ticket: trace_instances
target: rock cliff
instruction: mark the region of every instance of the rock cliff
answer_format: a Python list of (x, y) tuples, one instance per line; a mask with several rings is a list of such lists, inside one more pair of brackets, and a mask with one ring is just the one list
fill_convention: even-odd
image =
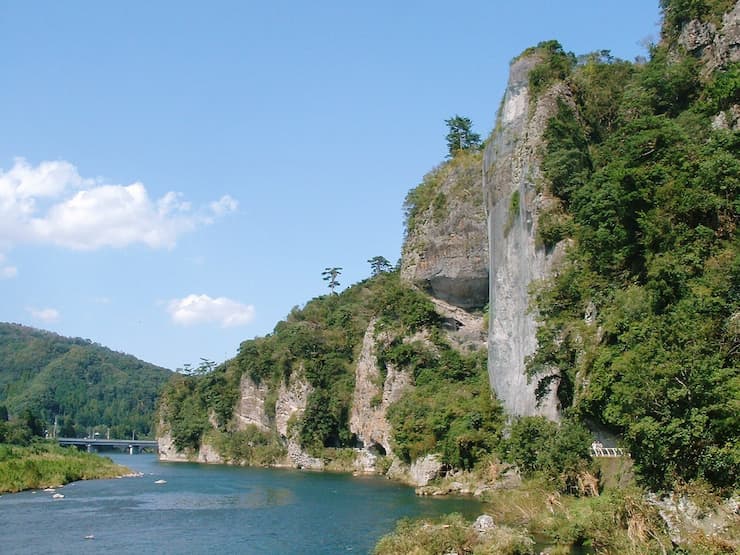
[(400, 371), (388, 364), (387, 373), (384, 381), (378, 367), (376, 354), (375, 323), (371, 322), (365, 334), (355, 373), (355, 385), (352, 408), (349, 424), (351, 432), (356, 434), (361, 448), (368, 450), (371, 454), (392, 454), (390, 425), (386, 417), (388, 407), (399, 398), (411, 383), (411, 376), (406, 372)]
[(418, 286), (436, 298), (465, 309), (483, 307), (488, 301), (488, 260), (485, 209), (482, 196), (480, 164), (480, 153), (463, 151), (428, 174), (420, 185), (407, 196), (407, 233), (403, 248), (401, 271), (401, 278)]
[[(276, 396), (271, 399), (269, 389), (265, 384), (257, 384), (246, 375), (242, 376), (239, 389), (239, 394), (233, 415), (233, 420), (236, 430), (243, 430), (249, 426), (253, 426), (263, 431), (276, 431), (284, 443), (287, 453), (286, 460), (276, 461), (276, 466), (286, 466), (299, 468), (321, 469), (325, 466), (322, 460), (311, 456), (301, 448), (293, 430), (290, 429), (290, 422), (300, 417), (305, 410), (307, 398), (311, 390), (300, 369), (292, 374), (287, 383), (281, 383)], [(160, 420), (159, 427), (158, 442), (159, 460), (171, 462), (229, 463), (209, 439), (209, 434), (205, 434), (198, 450), (182, 452), (177, 450), (166, 422)], [(218, 428), (214, 417), (210, 417), (210, 423), (213, 428)], [(269, 403), (274, 403), (273, 407), (268, 407)]]
[(735, 6), (728, 12), (723, 15), (719, 26), (711, 22), (704, 22), (697, 20), (691, 20), (683, 26), (678, 38), (678, 44), (686, 50), (701, 59), (702, 65), (702, 76), (707, 77), (717, 70), (724, 68), (730, 63), (740, 61), (740, 2), (736, 2)]
[(532, 283), (548, 277), (562, 257), (564, 248), (562, 244), (548, 251), (537, 240), (539, 215), (554, 202), (545, 189), (540, 169), (543, 136), (548, 120), (556, 113), (558, 100), (573, 103), (565, 84), (558, 83), (535, 99), (531, 98), (529, 87), (529, 74), (541, 60), (538, 53), (524, 55), (512, 63), (509, 80), (496, 126), (485, 150), (483, 164), (483, 186), (486, 198), (491, 275), (490, 286), (489, 374), (492, 387), (508, 412), (513, 415), (541, 415), (558, 420), (557, 396), (553, 390), (538, 403), (535, 397), (536, 380), (528, 380), (525, 368), (526, 357), (536, 350), (536, 314), (531, 310), (529, 292)]

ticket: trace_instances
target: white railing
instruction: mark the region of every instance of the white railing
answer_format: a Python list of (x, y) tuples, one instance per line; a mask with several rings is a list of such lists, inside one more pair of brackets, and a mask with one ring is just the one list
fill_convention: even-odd
[(620, 448), (615, 448), (596, 446), (591, 446), (591, 452), (592, 456), (597, 457), (629, 457), (629, 455), (624, 449)]

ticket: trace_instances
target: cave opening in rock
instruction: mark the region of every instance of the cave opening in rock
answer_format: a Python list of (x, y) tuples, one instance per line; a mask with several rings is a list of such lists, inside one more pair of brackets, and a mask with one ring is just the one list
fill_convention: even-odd
[(381, 445), (378, 443), (373, 443), (368, 449), (369, 452), (375, 455), (385, 456), (387, 454), (385, 448)]

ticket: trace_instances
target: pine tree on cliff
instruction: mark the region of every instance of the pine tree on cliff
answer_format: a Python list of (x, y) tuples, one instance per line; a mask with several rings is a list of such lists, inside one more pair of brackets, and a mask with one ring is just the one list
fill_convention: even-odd
[(335, 294), (335, 288), (339, 286), (340, 284), (336, 278), (341, 274), (342, 267), (327, 267), (322, 273), (323, 279), (328, 282), (328, 286), (332, 294)]
[(468, 118), (457, 115), (444, 121), (449, 129), (446, 139), (449, 153), (447, 157), (454, 157), (457, 152), (464, 150), (468, 150), (477, 148), (481, 145), (480, 135), (472, 132), (472, 121)]
[(391, 271), (392, 267), (391, 263), (383, 256), (375, 256), (367, 261), (371, 266), (371, 271), (373, 277), (383, 273)]

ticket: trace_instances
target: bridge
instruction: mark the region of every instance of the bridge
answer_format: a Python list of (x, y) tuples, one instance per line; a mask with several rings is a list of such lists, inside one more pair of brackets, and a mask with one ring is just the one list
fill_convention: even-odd
[(127, 440), (96, 438), (57, 438), (58, 443), (62, 446), (68, 446), (85, 447), (88, 452), (95, 452), (99, 448), (108, 448), (127, 449), (129, 454), (133, 454), (136, 450), (151, 449), (157, 450), (159, 442), (151, 440)]
[(621, 448), (617, 448), (605, 447), (597, 445), (591, 445), (591, 456), (596, 457), (613, 458), (624, 457), (628, 458), (630, 457), (629, 453), (625, 450)]

